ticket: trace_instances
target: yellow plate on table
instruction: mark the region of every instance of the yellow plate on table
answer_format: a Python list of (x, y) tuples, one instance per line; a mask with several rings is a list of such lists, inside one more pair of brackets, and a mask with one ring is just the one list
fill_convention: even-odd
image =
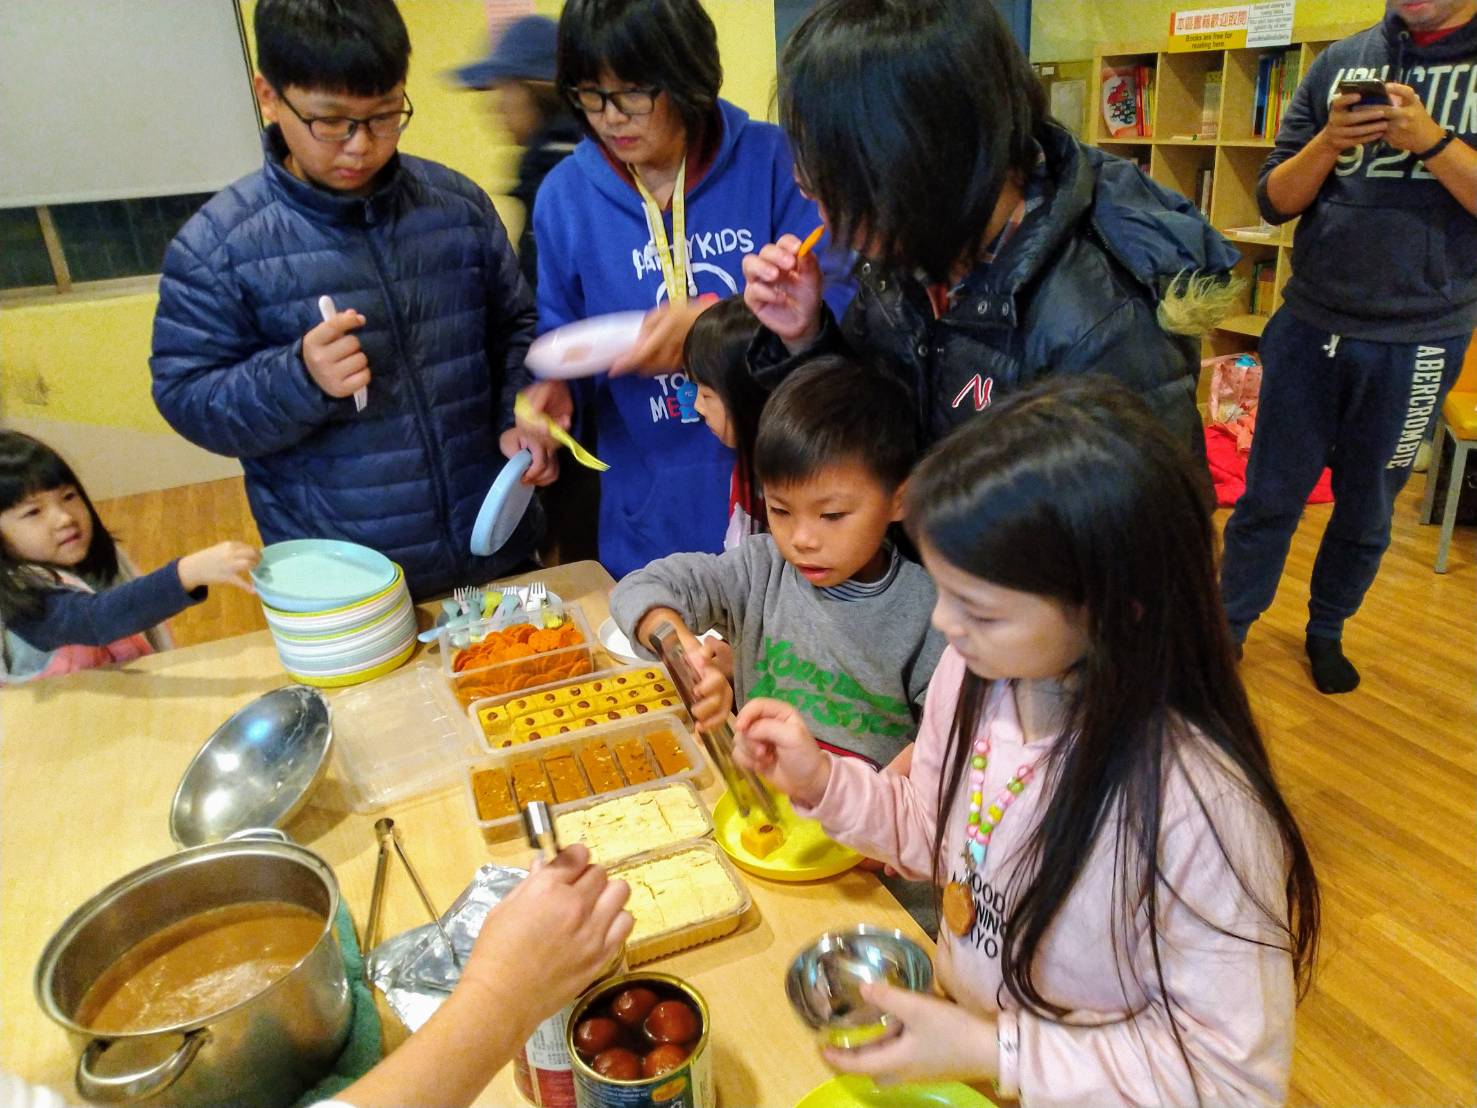
[[(835, 876), (850, 870), (863, 858), (860, 854), (828, 838), (817, 821), (802, 819), (795, 815), (787, 797), (777, 793), (775, 798), (782, 815), (785, 840), (777, 850), (762, 858), (751, 853), (743, 846), (740, 836), (747, 822), (740, 813), (731, 793), (725, 792), (713, 810), (715, 838), (719, 845), (740, 868), (750, 873), (776, 881), (791, 882), (819, 880)], [(756, 812), (749, 819), (761, 822), (764, 817)]]
[(847, 1075), (835, 1078), (810, 1091), (794, 1108), (997, 1108), (993, 1102), (973, 1088), (958, 1082), (878, 1086), (868, 1077)]

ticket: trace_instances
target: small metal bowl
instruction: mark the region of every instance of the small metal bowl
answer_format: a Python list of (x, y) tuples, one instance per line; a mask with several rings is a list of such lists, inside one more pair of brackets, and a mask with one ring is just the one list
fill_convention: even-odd
[(328, 703), (317, 690), (303, 686), (289, 686), (268, 692), (237, 711), (213, 733), (189, 765), (174, 795), (170, 815), (170, 834), (176, 842), (185, 847), (221, 840), (245, 828), (281, 826), (300, 810), (327, 769), (332, 733)]
[(932, 961), (922, 948), (898, 931), (860, 925), (850, 930), (825, 933), (793, 960), (786, 977), (786, 992), (799, 1017), (819, 1033), (825, 1045), (851, 1050), (887, 1038), (902, 1028), (896, 1020), (862, 999), (859, 988), (866, 983), (881, 983), (924, 993), (931, 988), (933, 973)]

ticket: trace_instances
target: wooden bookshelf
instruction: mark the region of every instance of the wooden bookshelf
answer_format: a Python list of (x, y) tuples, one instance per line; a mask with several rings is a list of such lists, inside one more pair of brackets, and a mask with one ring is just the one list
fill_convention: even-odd
[[(1271, 236), (1236, 233), (1229, 229), (1260, 224), (1255, 188), (1274, 138), (1253, 135), (1253, 112), (1260, 55), (1297, 49), (1300, 79), (1327, 45), (1364, 29), (1367, 23), (1351, 23), (1306, 28), (1286, 47), (1169, 52), (1165, 40), (1107, 45), (1094, 54), (1088, 109), (1088, 142), (1146, 166), (1152, 179), (1198, 203), (1203, 172), (1212, 170), (1208, 218), (1243, 254), (1234, 272), (1246, 281), (1241, 308), (1206, 339), (1206, 356), (1253, 349), (1271, 312), (1279, 305), (1291, 268), (1291, 250), (1296, 221), (1283, 225)], [(1100, 78), (1104, 66), (1150, 65), (1155, 68), (1152, 135), (1108, 139), (1101, 106)], [(1277, 274), (1268, 314), (1250, 313), (1251, 273), (1257, 262), (1273, 262)], [(1221, 97), (1217, 133), (1212, 137), (1200, 136), (1203, 98), (1207, 74), (1221, 77)]]

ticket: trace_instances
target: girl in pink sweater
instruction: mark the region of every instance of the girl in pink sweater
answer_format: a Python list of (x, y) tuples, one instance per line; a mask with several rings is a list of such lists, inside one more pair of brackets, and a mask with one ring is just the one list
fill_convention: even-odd
[(740, 760), (762, 772), (837, 839), (940, 888), (938, 975), (944, 999), (878, 988), (873, 999), (898, 1018), (902, 1033), (866, 1050), (826, 1055), (837, 1069), (903, 1079), (994, 1080), (999, 1093), (1031, 1105), (1282, 1104), (1292, 1056), (1294, 997), (1308, 984), (1318, 929), (1318, 888), (1303, 839), (1278, 789), (1238, 675), (1216, 585), (1213, 529), (1185, 455), (1137, 398), (1103, 378), (1065, 378), (1006, 399), (941, 442), (909, 480), (908, 527), (939, 590), (933, 621), (950, 642), (932, 680), (909, 776), (883, 774), (819, 750), (793, 707), (774, 701), (749, 701), (738, 718)]

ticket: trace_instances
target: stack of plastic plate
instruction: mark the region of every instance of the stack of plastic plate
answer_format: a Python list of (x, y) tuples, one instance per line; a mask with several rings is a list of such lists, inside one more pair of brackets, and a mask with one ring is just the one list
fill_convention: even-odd
[(306, 539), (268, 545), (252, 577), (283, 665), (294, 680), (321, 688), (354, 685), (390, 672), (408, 660), (414, 650), (417, 629), (415, 611), (400, 567), (371, 548), (337, 540)]

